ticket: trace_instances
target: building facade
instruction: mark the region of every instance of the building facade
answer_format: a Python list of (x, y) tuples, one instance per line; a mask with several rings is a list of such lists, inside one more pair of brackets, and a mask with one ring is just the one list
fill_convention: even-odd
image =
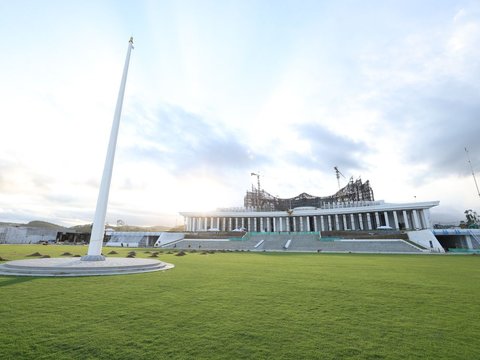
[(407, 203), (386, 203), (382, 201), (355, 201), (324, 204), (321, 208), (307, 206), (281, 211), (263, 211), (252, 208), (246, 208), (226, 209), (209, 212), (183, 212), (179, 213), (184, 217), (186, 231), (198, 232), (203, 231), (231, 231), (240, 230), (254, 232), (308, 232), (362, 230), (375, 230), (382, 227), (400, 230), (419, 230), (432, 228), (430, 217), (430, 209), (440, 203), (436, 201)]

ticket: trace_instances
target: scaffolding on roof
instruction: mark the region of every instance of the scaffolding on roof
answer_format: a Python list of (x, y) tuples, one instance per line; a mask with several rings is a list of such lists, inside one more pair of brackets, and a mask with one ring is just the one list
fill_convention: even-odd
[(252, 190), (247, 192), (244, 198), (244, 204), (245, 208), (249, 208), (258, 211), (285, 211), (300, 207), (309, 207), (322, 208), (331, 204), (365, 201), (375, 201), (373, 191), (368, 180), (364, 183), (360, 178), (354, 181), (352, 177), (346, 186), (342, 188), (333, 195), (324, 197), (314, 196), (306, 193), (302, 193), (292, 198), (280, 198), (272, 195), (260, 188), (252, 188)]

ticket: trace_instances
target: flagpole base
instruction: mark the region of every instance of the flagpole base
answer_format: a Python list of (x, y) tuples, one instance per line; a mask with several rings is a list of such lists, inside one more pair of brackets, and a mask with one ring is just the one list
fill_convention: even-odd
[(86, 255), (82, 257), (79, 259), (82, 261), (105, 261), (106, 257), (102, 255)]

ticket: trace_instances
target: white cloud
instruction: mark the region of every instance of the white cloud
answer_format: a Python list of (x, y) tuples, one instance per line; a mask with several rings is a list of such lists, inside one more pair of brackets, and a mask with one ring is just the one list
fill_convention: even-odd
[(126, 3), (46, 3), (27, 8), (18, 5), (0, 6), (0, 32), (14, 34), (3, 42), (10, 55), (0, 59), (2, 119), (9, 119), (1, 128), (0, 157), (0, 219), (43, 218), (66, 223), (91, 221), (93, 214), (128, 36), (133, 35), (136, 43), (131, 62), (107, 218), (113, 224), (119, 217), (132, 224), (178, 223), (177, 211), (206, 207), (241, 205), (244, 192), (251, 182), (250, 171), (260, 171), (265, 189), (275, 195), (292, 196), (304, 191), (317, 195), (331, 195), (337, 189), (333, 166), (339, 166), (348, 176), (370, 179), (377, 197), (390, 201), (409, 201), (415, 196), (429, 200), (441, 199), (443, 207), (457, 214), (465, 207), (477, 206), (462, 148), (469, 147), (475, 168), (480, 164), (478, 135), (480, 55), (480, 10), (475, 3), (457, 1), (432, 7), (430, 3), (404, 2), (384, 5), (306, 2), (301, 4), (287, 1), (278, 4), (234, 2), (176, 3), (141, 2), (132, 7)]

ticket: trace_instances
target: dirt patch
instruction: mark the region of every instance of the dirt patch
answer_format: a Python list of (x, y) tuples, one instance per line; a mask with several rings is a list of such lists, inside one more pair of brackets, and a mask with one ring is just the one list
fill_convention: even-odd
[(41, 258), (49, 258), (52, 256), (48, 255), (45, 255), (41, 256)]
[(115, 251), (113, 250), (109, 252), (108, 255), (112, 255), (119, 254)]
[(155, 253), (153, 253), (149, 256), (152, 257), (157, 257), (159, 256)]
[(71, 256), (73, 255), (69, 252), (64, 252), (66, 253), (61, 254), (61, 256)]
[(29, 255), (26, 256), (28, 257), (40, 257), (43, 255), (38, 252), (34, 252), (36, 253), (33, 253)]
[(184, 253), (183, 249), (182, 251), (180, 251), (176, 254), (174, 255), (177, 256), (183, 256), (187, 255), (185, 251)]
[(81, 255), (73, 255), (73, 257), (81, 257)]
[(0, 255), (0, 261), (10, 261), (6, 259), (1, 257)]
[(129, 254), (125, 257), (130, 258), (135, 258), (135, 255), (133, 254)]
[(127, 254), (130, 255), (131, 255), (135, 256), (136, 254), (136, 252), (135, 251), (131, 251)]

